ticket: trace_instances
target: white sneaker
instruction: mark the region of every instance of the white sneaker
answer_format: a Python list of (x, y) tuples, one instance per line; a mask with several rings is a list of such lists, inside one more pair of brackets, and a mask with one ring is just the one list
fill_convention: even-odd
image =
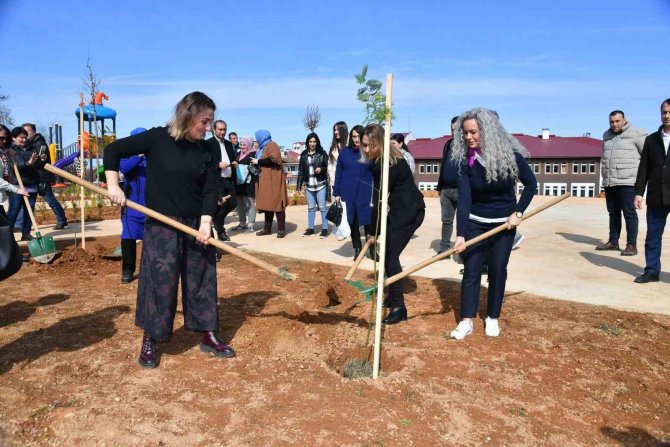
[(455, 329), (451, 332), (450, 336), (454, 339), (461, 340), (468, 336), (472, 334), (473, 330), (473, 325), (471, 321), (462, 320)]
[(491, 337), (497, 337), (500, 335), (500, 331), (498, 319), (494, 319), (487, 316), (485, 320), (485, 335)]

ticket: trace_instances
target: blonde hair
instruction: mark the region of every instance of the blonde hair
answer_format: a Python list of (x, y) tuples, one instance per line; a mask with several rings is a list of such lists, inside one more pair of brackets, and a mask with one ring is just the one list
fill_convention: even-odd
[(188, 94), (181, 99), (176, 105), (174, 114), (168, 125), (169, 135), (178, 141), (186, 138), (192, 120), (198, 115), (209, 110), (215, 111), (216, 107), (215, 102), (202, 92), (196, 91)]
[[(381, 162), (383, 157), (384, 135), (385, 130), (380, 124), (370, 124), (366, 126), (361, 135), (361, 140), (364, 135), (368, 136), (369, 144), (372, 148), (378, 148), (380, 156), (373, 160), (376, 162)], [(389, 162), (390, 166), (395, 165), (399, 159), (404, 159), (402, 152), (391, 145), (390, 148), (390, 158)], [(366, 151), (361, 151), (361, 162), (366, 162), (370, 160), (365, 152)]]

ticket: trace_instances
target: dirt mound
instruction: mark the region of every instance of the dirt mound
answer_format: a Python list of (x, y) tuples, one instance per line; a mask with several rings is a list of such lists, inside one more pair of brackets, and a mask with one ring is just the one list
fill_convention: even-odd
[(296, 304), (307, 310), (318, 310), (343, 303), (350, 303), (354, 301), (359, 301), (362, 297), (357, 290), (348, 284), (334, 273), (331, 265), (321, 262), (298, 265), (292, 268), (290, 273), (295, 273), (298, 278), (294, 281), (287, 282), (282, 286), (291, 296), (295, 297)]
[(84, 250), (79, 247), (66, 247), (55, 257), (54, 261), (49, 264), (41, 264), (33, 262), (29, 264), (28, 269), (33, 268), (40, 272), (48, 272), (66, 275), (102, 275), (116, 273), (120, 272), (120, 260), (110, 259), (107, 258), (110, 252), (108, 248), (101, 244), (96, 244), (91, 248)]

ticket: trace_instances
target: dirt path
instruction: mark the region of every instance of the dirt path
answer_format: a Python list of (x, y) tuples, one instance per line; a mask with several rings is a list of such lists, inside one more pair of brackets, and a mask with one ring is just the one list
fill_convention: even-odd
[(504, 305), (500, 339), (485, 339), (480, 321), (473, 336), (461, 343), (446, 338), (455, 324), (460, 292), (458, 283), (414, 277), (406, 285), (409, 321), (385, 329), (381, 379), (346, 380), (341, 373), (347, 359), (364, 357), (370, 307), (355, 290), (336, 279), (345, 275), (346, 268), (270, 256), (262, 258), (299, 274), (299, 280), (289, 284), (227, 254), (218, 265), (221, 335), (232, 343), (239, 356), (227, 361), (200, 353), (198, 335), (183, 330), (180, 312), (171, 342), (159, 345), (162, 360), (157, 370), (143, 370), (135, 363), (142, 333), (133, 325), (137, 283), (120, 285), (120, 262), (101, 258), (119, 243), (115, 237), (92, 242), (102, 246), (86, 253), (69, 249), (50, 266), (31, 264), (0, 287), (0, 445), (258, 446), (262, 445), (349, 446), (520, 445), (567, 446), (661, 446), (670, 441), (670, 316), (622, 312), (600, 307), (560, 302), (525, 294), (509, 295)]

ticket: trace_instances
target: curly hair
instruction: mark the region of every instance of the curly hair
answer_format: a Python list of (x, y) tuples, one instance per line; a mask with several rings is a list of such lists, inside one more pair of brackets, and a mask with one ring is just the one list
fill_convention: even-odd
[(517, 179), (519, 174), (514, 152), (518, 152), (526, 158), (528, 153), (518, 140), (506, 131), (500, 123), (496, 112), (483, 108), (475, 108), (460, 115), (456, 123), (456, 131), (453, 136), (451, 160), (459, 166), (463, 166), (463, 161), (467, 159), (468, 147), (463, 137), (463, 122), (469, 120), (475, 120), (479, 128), (481, 141), (482, 156), (485, 162), (486, 179), (488, 183), (506, 179), (510, 177)]

